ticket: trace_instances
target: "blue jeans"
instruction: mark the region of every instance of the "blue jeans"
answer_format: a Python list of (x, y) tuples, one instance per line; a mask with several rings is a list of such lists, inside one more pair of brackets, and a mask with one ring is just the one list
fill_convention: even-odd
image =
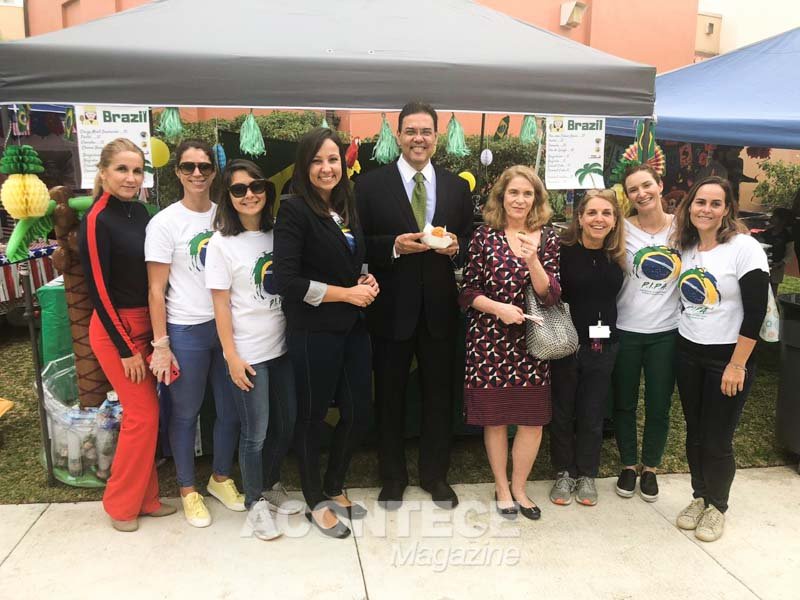
[(255, 376), (247, 375), (255, 386), (248, 391), (240, 390), (228, 377), (228, 381), (241, 421), (241, 432), (239, 444), (239, 463), (242, 474), (246, 508), (248, 508), (260, 498), (262, 492), (280, 480), (280, 467), (293, 438), (297, 411), (294, 376), (291, 363), (286, 354), (277, 358), (251, 365), (256, 372)]
[(178, 486), (191, 487), (195, 485), (195, 473), (194, 468), (196, 424), (208, 383), (212, 386), (215, 403), (216, 413), (213, 435), (214, 450), (213, 457), (213, 472), (219, 475), (230, 476), (239, 430), (239, 419), (232, 402), (225, 363), (214, 320), (194, 325), (167, 324), (167, 332), (170, 338), (171, 349), (179, 364), (181, 375), (169, 388), (171, 399), (171, 407), (168, 428), (169, 440), (176, 467)]

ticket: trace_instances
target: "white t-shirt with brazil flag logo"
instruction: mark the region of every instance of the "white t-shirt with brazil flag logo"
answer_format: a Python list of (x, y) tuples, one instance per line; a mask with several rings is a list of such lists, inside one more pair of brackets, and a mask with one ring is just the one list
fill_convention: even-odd
[(233, 236), (223, 236), (218, 232), (214, 233), (208, 245), (206, 259), (206, 285), (207, 289), (230, 290), (230, 296), (234, 342), (239, 356), (252, 365), (281, 356), (287, 352), (285, 333), (286, 326), (281, 297), (275, 293), (272, 263), (273, 249), (273, 232), (246, 231)]
[(208, 322), (214, 318), (211, 296), (206, 288), (204, 275), (207, 244), (213, 233), (212, 223), (216, 210), (215, 203), (207, 212), (196, 212), (185, 207), (182, 202), (177, 201), (156, 214), (147, 225), (145, 245), (145, 261), (170, 264), (170, 269), (166, 299), (167, 322), (172, 324), (193, 325)]
[(674, 229), (674, 221), (660, 232), (651, 235), (625, 220), (627, 268), (622, 287), (617, 297), (617, 328), (624, 331), (639, 333), (659, 333), (677, 329), (680, 312), (677, 284), (681, 266), (681, 254), (669, 245), (669, 239)]
[(736, 344), (744, 315), (739, 280), (742, 276), (754, 270), (761, 270), (769, 274), (767, 257), (757, 240), (745, 234), (737, 234), (727, 242), (705, 252), (698, 251), (696, 247), (686, 249), (683, 253), (683, 266), (679, 281), (680, 296), (683, 309), (680, 319), (679, 332), (681, 336), (698, 344)]

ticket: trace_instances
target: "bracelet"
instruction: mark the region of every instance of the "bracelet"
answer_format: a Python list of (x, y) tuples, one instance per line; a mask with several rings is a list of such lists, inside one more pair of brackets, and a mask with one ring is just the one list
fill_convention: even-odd
[(741, 365), (736, 364), (729, 361), (728, 366), (729, 366), (737, 370), (743, 371), (746, 376), (747, 372), (747, 368)]
[(151, 345), (155, 348), (170, 348), (169, 340), (169, 336), (163, 336), (157, 340), (151, 341)]

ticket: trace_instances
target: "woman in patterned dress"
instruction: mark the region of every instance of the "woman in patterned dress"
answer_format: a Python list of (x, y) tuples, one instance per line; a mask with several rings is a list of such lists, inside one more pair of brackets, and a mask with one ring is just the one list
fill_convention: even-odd
[[(532, 169), (518, 164), (504, 171), (495, 183), (483, 212), (485, 224), (476, 229), (470, 243), (460, 303), (467, 311), (466, 370), (464, 400), (467, 424), (484, 426), (484, 438), (488, 457), (495, 479), (495, 495), (498, 513), (508, 518), (514, 518), (519, 510), (528, 519), (539, 519), (541, 510), (527, 497), (526, 483), (539, 449), (543, 426), (550, 421), (551, 411), (549, 363), (532, 357), (527, 353), (525, 339), (524, 287), (530, 283), (543, 304), (552, 306), (561, 296), (558, 275), (559, 240), (551, 228), (544, 228), (552, 213), (544, 185)], [(507, 475), (508, 442), (507, 425), (518, 425), (512, 451), (512, 474), (510, 487)]]

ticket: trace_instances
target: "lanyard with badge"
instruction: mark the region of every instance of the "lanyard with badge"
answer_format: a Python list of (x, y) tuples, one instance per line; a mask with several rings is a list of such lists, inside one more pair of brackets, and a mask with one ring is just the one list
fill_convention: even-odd
[(603, 324), (601, 314), (602, 313), (598, 312), (598, 320), (596, 325), (590, 325), (589, 330), (590, 348), (592, 352), (602, 353), (604, 340), (610, 339), (610, 326)]

